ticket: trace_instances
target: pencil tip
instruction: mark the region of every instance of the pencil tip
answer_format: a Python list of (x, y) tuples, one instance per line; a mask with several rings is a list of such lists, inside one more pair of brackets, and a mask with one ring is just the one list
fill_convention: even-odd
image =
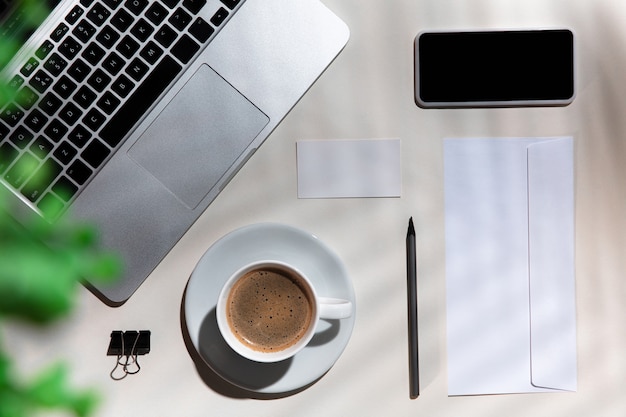
[(409, 232), (414, 233), (414, 226), (412, 217), (410, 217), (409, 222)]

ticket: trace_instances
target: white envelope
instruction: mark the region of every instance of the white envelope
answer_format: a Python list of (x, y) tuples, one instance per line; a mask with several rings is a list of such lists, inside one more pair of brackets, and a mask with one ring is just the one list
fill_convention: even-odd
[(558, 390), (575, 391), (577, 386), (574, 251), (574, 209), (573, 138), (445, 139), (444, 147), (446, 266), (448, 363), (448, 395), (471, 395), (553, 391)]

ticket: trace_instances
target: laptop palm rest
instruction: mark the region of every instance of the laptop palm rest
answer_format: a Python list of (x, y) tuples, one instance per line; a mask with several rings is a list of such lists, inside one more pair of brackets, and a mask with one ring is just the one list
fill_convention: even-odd
[(269, 118), (207, 65), (202, 65), (136, 142), (128, 151), (129, 156), (152, 175), (190, 209), (194, 209), (217, 183), (230, 166), (246, 149), (263, 128), (268, 124)]

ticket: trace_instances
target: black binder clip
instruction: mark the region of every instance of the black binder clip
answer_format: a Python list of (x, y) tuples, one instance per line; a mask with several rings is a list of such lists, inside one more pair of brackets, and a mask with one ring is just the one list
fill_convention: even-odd
[[(150, 352), (150, 336), (151, 332), (147, 330), (139, 331), (112, 331), (109, 346), (107, 352), (107, 356), (118, 356), (115, 367), (110, 374), (111, 378), (115, 380), (120, 380), (131, 374), (135, 374), (139, 372), (141, 368), (138, 361), (138, 356), (146, 354)], [(121, 365), (123, 373), (122, 375), (116, 375), (116, 371)]]

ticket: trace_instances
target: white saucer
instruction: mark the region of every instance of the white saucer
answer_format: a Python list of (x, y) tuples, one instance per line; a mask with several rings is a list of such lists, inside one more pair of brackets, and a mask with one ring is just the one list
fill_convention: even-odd
[(356, 305), (353, 286), (341, 261), (327, 246), (316, 237), (298, 229), (280, 224), (264, 223), (244, 227), (231, 232), (213, 244), (202, 257), (191, 276), (186, 291), (184, 305), (185, 319), (190, 339), (199, 355), (213, 371), (235, 386), (258, 393), (277, 394), (298, 390), (318, 380), (333, 366), (347, 345), (354, 325), (355, 313), (348, 319), (319, 322), (317, 333), (307, 347), (292, 358), (281, 362), (269, 364), (250, 361), (236, 354), (222, 338), (217, 327), (215, 308), (221, 287), (228, 277), (246, 263), (259, 260), (277, 260), (292, 264), (308, 276), (313, 282), (319, 295), (347, 299)]

